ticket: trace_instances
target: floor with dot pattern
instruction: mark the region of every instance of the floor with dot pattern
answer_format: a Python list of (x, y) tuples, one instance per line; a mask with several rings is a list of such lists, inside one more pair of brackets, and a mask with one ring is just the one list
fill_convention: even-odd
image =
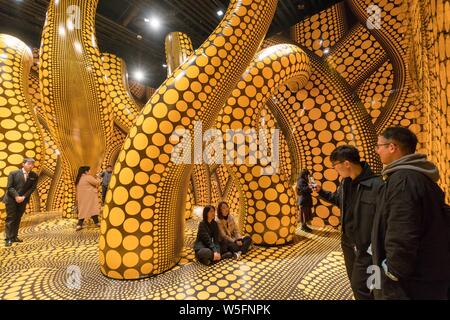
[[(195, 217), (186, 222), (185, 233), (185, 245), (181, 259), (177, 266), (163, 274), (142, 280), (126, 281), (108, 279), (101, 274), (98, 258), (98, 229), (92, 224), (87, 224), (81, 232), (74, 232), (74, 220), (62, 219), (55, 213), (29, 215), (23, 219), (20, 236), (25, 242), (4, 248), (4, 241), (0, 241), (0, 299), (164, 299), (227, 299), (232, 300), (249, 299), (288, 300), (335, 299), (344, 300), (353, 299), (346, 275), (339, 243), (339, 232), (333, 229), (315, 229), (311, 234), (298, 230), (293, 244), (281, 247), (255, 247), (239, 261), (228, 259), (208, 267), (195, 262), (192, 246), (195, 239), (198, 221)], [(80, 282), (75, 282), (72, 270), (80, 270)]]

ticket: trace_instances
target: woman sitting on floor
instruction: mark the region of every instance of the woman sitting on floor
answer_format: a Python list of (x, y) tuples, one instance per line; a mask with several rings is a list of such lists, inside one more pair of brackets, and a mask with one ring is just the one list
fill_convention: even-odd
[(214, 262), (220, 261), (222, 259), (229, 258), (234, 255), (230, 252), (221, 251), (220, 240), (220, 235), (218, 226), (215, 220), (215, 208), (212, 206), (206, 206), (203, 211), (203, 219), (200, 223), (198, 227), (197, 238), (194, 244), (194, 249), (197, 260), (203, 264), (208, 265)]
[(223, 251), (230, 251), (234, 253), (236, 259), (240, 259), (242, 254), (244, 254), (248, 251), (250, 246), (252, 242), (249, 236), (242, 237), (239, 232), (237, 225), (232, 215), (229, 214), (229, 207), (226, 202), (220, 202), (218, 206), (218, 218), (216, 219), (219, 227), (220, 234), (222, 241), (221, 245)]

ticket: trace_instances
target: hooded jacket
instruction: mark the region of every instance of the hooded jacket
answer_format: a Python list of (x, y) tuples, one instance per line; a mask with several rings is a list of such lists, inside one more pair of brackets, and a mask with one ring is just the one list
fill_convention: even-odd
[(450, 280), (450, 251), (446, 223), (443, 210), (444, 204), (444, 193), (436, 183), (439, 179), (439, 172), (435, 165), (422, 154), (412, 154), (403, 157), (387, 165), (382, 172), (384, 183), (377, 201), (377, 206), (372, 235), (372, 256), (374, 264), (381, 267), (384, 260), (389, 273), (399, 279), (397, 288), (391, 284), (385, 285), (389, 279), (382, 280), (383, 298), (402, 298), (397, 294), (402, 291), (398, 290), (402, 283), (413, 280), (417, 281), (445, 281)]

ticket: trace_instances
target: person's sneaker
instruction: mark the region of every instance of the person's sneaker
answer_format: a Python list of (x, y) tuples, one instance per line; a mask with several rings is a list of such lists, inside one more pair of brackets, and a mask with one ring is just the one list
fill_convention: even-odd
[(233, 253), (231, 252), (227, 252), (223, 254), (222, 255), (222, 259), (226, 259), (231, 258), (233, 257)]
[(22, 243), (23, 241), (23, 240), (17, 237), (13, 239), (12, 242)]
[(5, 247), (11, 247), (13, 242), (12, 240), (5, 240)]
[(82, 228), (82, 226), (78, 225), (77, 225), (75, 230), (78, 231), (80, 231)]
[(242, 252), (240, 251), (236, 252), (235, 251), (234, 256), (235, 260), (240, 260), (242, 256)]
[(302, 231), (308, 232), (312, 232), (312, 229), (310, 228), (305, 224), (303, 224), (301, 228)]

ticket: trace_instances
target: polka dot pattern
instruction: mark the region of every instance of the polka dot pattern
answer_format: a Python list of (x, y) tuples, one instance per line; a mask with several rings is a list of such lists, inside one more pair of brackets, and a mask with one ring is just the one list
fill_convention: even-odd
[[(315, 179), (324, 182), (325, 189), (333, 191), (339, 184), (338, 176), (332, 168), (329, 156), (335, 147), (342, 144), (349, 144), (357, 146), (363, 158), (368, 161), (374, 170), (381, 170), (381, 165), (373, 147), (376, 142), (376, 134), (368, 116), (363, 107), (351, 92), (350, 88), (342, 78), (336, 77), (327, 65), (313, 54), (307, 52), (311, 63), (311, 75), (305, 87), (296, 92), (292, 92), (285, 86), (280, 86), (275, 93), (271, 103), (267, 104), (268, 109), (273, 113), (281, 127), (291, 128), (286, 134), (291, 147), (289, 151), (296, 157), (300, 168), (295, 168), (292, 172), (300, 172), (303, 167), (312, 171)], [(326, 203), (314, 198), (315, 216), (312, 223), (318, 226), (330, 225), (339, 226), (339, 210)], [(270, 38), (271, 43), (278, 42), (285, 43), (290, 41), (286, 39)], [(296, 180), (298, 175), (290, 178)]]
[[(254, 115), (260, 113), (266, 102), (280, 84), (296, 79), (300, 88), (308, 81), (309, 73), (309, 60), (306, 54), (296, 46), (283, 44), (267, 48), (258, 53), (248, 69), (243, 75), (219, 116), (217, 122), (217, 127), (224, 134), (230, 129), (236, 130), (265, 127), (256, 121)], [(292, 241), (297, 222), (296, 217), (298, 213), (294, 195), (287, 178), (274, 171), (265, 176), (265, 164), (261, 161), (255, 165), (233, 165), (233, 171), (240, 183), (245, 201), (243, 209), (245, 234), (250, 234), (254, 243), (268, 245), (280, 245)], [(231, 147), (227, 153), (234, 149), (234, 143), (230, 139)], [(257, 95), (256, 86), (261, 93)], [(267, 135), (265, 139), (272, 140)], [(245, 155), (250, 155), (248, 150)]]
[(166, 60), (168, 76), (172, 75), (176, 68), (183, 64), (194, 52), (192, 42), (189, 36), (184, 33), (180, 32), (171, 32), (166, 36), (165, 40), (165, 44)]
[(302, 21), (291, 28), (291, 38), (297, 43), (307, 48), (318, 56), (322, 58), (325, 49), (329, 49), (334, 46), (343, 38), (346, 32), (347, 21), (344, 2), (340, 2)]
[[(74, 221), (58, 218), (58, 214), (46, 213), (24, 218), (20, 234), (26, 242), (7, 248), (1, 248), (2, 274), (0, 281), (0, 299), (79, 300), (107, 299), (198, 300), (265, 300), (276, 299), (283, 300), (320, 298), (325, 299), (350, 299), (351, 291), (346, 275), (339, 247), (339, 233), (333, 230), (315, 230), (313, 234), (306, 234), (298, 231), (293, 245), (274, 248), (255, 247), (239, 261), (227, 259), (208, 267), (196, 262), (192, 246), (195, 240), (199, 219), (191, 219), (187, 222), (184, 232), (186, 236), (179, 263), (169, 271), (156, 277), (152, 277), (138, 281), (117, 281), (104, 277), (98, 267), (98, 228), (88, 224), (81, 232), (74, 232)], [(69, 265), (79, 269), (81, 273), (79, 288), (71, 280), (68, 271)], [(323, 282), (317, 282), (312, 276), (314, 271), (318, 271)], [(133, 256), (123, 258), (130, 265), (133, 261)], [(48, 235), (52, 235), (52, 242), (48, 241)], [(149, 255), (146, 250), (142, 255)]]
[(386, 60), (387, 56), (385, 51), (378, 42), (363, 25), (357, 24), (348, 32), (345, 38), (336, 45), (326, 57), (325, 61), (334, 69), (346, 80), (348, 84), (354, 88), (361, 84), (368, 76), (378, 69), (379, 66)]
[[(183, 127), (192, 133), (194, 120), (202, 121), (205, 130), (213, 124), (227, 96), (251, 60), (268, 28), (276, 7), (276, 1), (248, 0), (231, 1), (229, 9), (222, 22), (204, 44), (163, 83), (142, 111), (125, 142), (114, 169), (103, 214), (106, 228), (102, 230), (100, 241), (104, 241), (105, 245), (100, 251), (101, 270), (106, 276), (117, 279), (135, 279), (161, 273), (173, 267), (179, 261), (182, 239), (182, 228), (184, 219), (179, 208), (179, 203), (185, 203), (187, 186), (189, 181), (184, 178), (189, 176), (193, 167), (189, 165), (175, 165), (170, 159), (176, 142), (170, 139), (174, 128)], [(123, 239), (132, 234), (140, 239), (138, 247), (129, 251)], [(129, 253), (136, 253), (139, 257), (136, 264), (130, 267), (123, 258)], [(127, 212), (126, 207), (129, 201), (134, 201), (138, 207), (138, 215), (132, 216)], [(136, 187), (144, 192), (140, 198), (134, 199), (129, 189)], [(151, 231), (142, 232), (142, 225), (151, 222)], [(125, 217), (118, 225), (113, 223), (118, 216)], [(237, 29), (243, 33), (239, 39), (234, 34)], [(144, 174), (141, 180), (136, 177), (142, 173)], [(146, 139), (141, 140), (141, 135), (145, 135)], [(145, 181), (141, 186), (138, 181)], [(126, 174), (121, 173), (128, 168)], [(108, 237), (109, 232), (114, 236)]]
[[(36, 170), (39, 171), (44, 157), (43, 141), (36, 117), (33, 111), (32, 106), (28, 92), (28, 76), (33, 60), (31, 51), (23, 42), (16, 38), (5, 34), (0, 34), (0, 199), (4, 197), (6, 189), (8, 176), (10, 172), (18, 169), (21, 165), (24, 157), (36, 158)], [(35, 200), (32, 199), (30, 211), (39, 211), (40, 209)], [(0, 209), (2, 220), (5, 218), (5, 206), (1, 202)]]
[[(431, 160), (437, 165), (441, 177), (439, 182), (446, 194), (447, 203), (450, 203), (450, 121), (449, 113), (450, 99), (450, 27), (448, 23), (448, 18), (450, 14), (450, 6), (448, 1), (440, 0), (427, 1), (423, 0), (409, 1), (407, 8), (408, 30), (408, 42), (407, 47), (409, 51), (408, 59), (410, 71), (416, 94), (414, 98), (419, 101), (421, 107), (413, 112), (406, 113), (405, 118), (413, 124), (409, 127), (419, 136), (419, 152), (427, 154)], [(403, 118), (401, 121), (407, 122)]]
[[(194, 52), (191, 39), (186, 34), (179, 32), (172, 32), (167, 35), (165, 41), (166, 61), (169, 78), (175, 70), (177, 68), (187, 60)], [(200, 206), (205, 206), (211, 203), (211, 191), (210, 180), (211, 182), (208, 165), (204, 164), (194, 164), (191, 177), (193, 188), (195, 205), (196, 204)], [(182, 85), (186, 86), (189, 82), (186, 80)]]
[(393, 89), (390, 94), (388, 102), (375, 123), (376, 131), (380, 134), (386, 127), (402, 125), (408, 128), (413, 122), (405, 116), (407, 113), (415, 111), (417, 107), (417, 100), (411, 95), (412, 85), (410, 76), (407, 70), (408, 60), (408, 42), (405, 36), (406, 28), (407, 24), (405, 12), (408, 6), (406, 2), (399, 0), (392, 2), (384, 0), (368, 1), (370, 0), (350, 0), (348, 3), (355, 14), (360, 23), (365, 26), (370, 14), (366, 10), (369, 5), (377, 5), (381, 10), (381, 28), (369, 30), (372, 34), (380, 43), (386, 51), (388, 58), (393, 64), (393, 68), (395, 71)]
[(139, 113), (139, 108), (135, 103), (127, 89), (127, 82), (126, 75), (127, 75), (125, 62), (120, 58), (112, 54), (107, 53), (103, 53), (101, 57), (103, 73), (110, 98), (114, 120), (114, 124), (120, 128), (123, 132), (128, 133), (132, 127)]
[[(52, 210), (62, 210), (65, 217), (74, 217), (73, 208), (75, 201), (75, 175), (79, 167), (83, 165), (89, 165), (94, 172), (100, 169), (113, 128), (112, 123), (111, 101), (108, 91), (108, 85), (104, 75), (110, 71), (104, 70), (100, 54), (96, 42), (95, 33), (95, 16), (98, 0), (78, 1), (60, 0), (59, 2), (51, 1), (48, 10), (41, 43), (39, 72), (42, 100), (45, 107), (45, 115), (50, 132), (61, 153), (62, 163), (62, 173), (55, 190), (56, 194), (54, 198), (56, 202), (52, 204)], [(80, 9), (81, 28), (77, 29), (67, 23), (66, 10), (69, 5), (77, 5)]]
[[(42, 162), (40, 176), (38, 183), (37, 190), (33, 195), (33, 198), (37, 198), (37, 202), (39, 211), (43, 212), (51, 210), (51, 199), (54, 194), (52, 188), (52, 182), (57, 180), (55, 174), (60, 161), (60, 153), (49, 131), (45, 116), (45, 108), (42, 102), (39, 81), (39, 49), (33, 49), (33, 58), (34, 62), (29, 75), (29, 82), (28, 91), (33, 109), (36, 115), (42, 136), (43, 136), (43, 144), (45, 152), (44, 158)], [(28, 210), (30, 211), (25, 213), (32, 213), (32, 210)]]

